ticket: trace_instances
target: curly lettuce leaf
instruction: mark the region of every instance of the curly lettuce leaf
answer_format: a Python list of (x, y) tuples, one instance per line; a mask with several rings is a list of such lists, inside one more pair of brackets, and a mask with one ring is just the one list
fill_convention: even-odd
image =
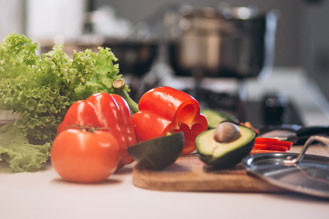
[[(49, 151), (45, 150), (47, 144), (50, 144), (56, 136), (56, 131), (57, 127), (64, 117), (67, 110), (75, 101), (87, 98), (94, 93), (102, 92), (115, 93), (111, 83), (115, 80), (122, 78), (116, 58), (109, 48), (101, 48), (95, 53), (90, 50), (82, 52), (75, 52), (72, 58), (68, 57), (63, 50), (63, 45), (56, 45), (50, 52), (40, 55), (37, 53), (38, 45), (26, 36), (13, 33), (8, 35), (0, 45), (0, 108), (5, 109), (10, 109), (21, 116), (14, 123), (15, 132), (20, 138), (14, 137), (15, 141), (9, 144), (1, 143), (0, 148), (1, 159), (7, 162), (15, 171), (30, 170), (40, 167), (40, 163), (44, 162), (49, 155)], [(12, 136), (14, 131), (10, 129), (11, 133), (1, 132), (0, 137), (1, 141), (5, 143), (5, 138)], [(128, 86), (125, 86), (125, 91), (129, 92)]]
[[(30, 143), (41, 144), (52, 141), (56, 135), (56, 129), (59, 123), (62, 121), (67, 110), (71, 104), (78, 100), (85, 99), (94, 93), (103, 92), (114, 93), (112, 86), (113, 81), (123, 77), (119, 72), (119, 66), (115, 63), (117, 59), (109, 48), (100, 48), (97, 53), (87, 50), (83, 52), (75, 52), (72, 59), (67, 56), (63, 51), (63, 46), (57, 45), (49, 52), (40, 56), (36, 52), (37, 48), (37, 44), (23, 35), (13, 34), (9, 34), (0, 45), (0, 105), (4, 108), (10, 109), (20, 114), (20, 118), (15, 124), (27, 137), (30, 141)], [(129, 91), (127, 85), (124, 90)]]
[[(98, 48), (98, 53), (94, 53), (88, 49), (84, 52), (74, 52), (73, 57), (72, 63), (72, 67), (77, 70), (77, 74), (75, 77), (80, 79), (78, 80), (72, 80), (76, 83), (73, 84), (74, 90), (76, 95), (84, 99), (88, 98), (91, 94), (99, 92), (103, 92), (114, 93), (112, 85), (113, 81), (117, 79), (121, 79), (122, 75), (119, 72), (119, 68), (118, 64), (113, 64), (118, 60), (109, 48), (102, 48)], [(129, 91), (128, 85), (124, 88), (128, 93)]]
[(12, 124), (8, 124), (0, 127), (0, 161), (7, 163), (12, 170), (14, 172), (31, 171), (35, 171), (43, 167), (49, 158), (50, 142), (43, 145), (34, 145), (30, 144), (24, 134)]

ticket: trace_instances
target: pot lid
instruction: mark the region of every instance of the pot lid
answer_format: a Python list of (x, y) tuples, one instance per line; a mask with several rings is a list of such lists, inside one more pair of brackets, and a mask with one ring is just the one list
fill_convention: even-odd
[(242, 162), (242, 165), (246, 168), (247, 172), (261, 178), (270, 183), (281, 188), (292, 191), (318, 197), (329, 198), (329, 157), (304, 154), (312, 142), (316, 141), (329, 144), (329, 138), (322, 136), (311, 136), (306, 142), (303, 149), (299, 154), (293, 153), (275, 153), (257, 154), (246, 157)]

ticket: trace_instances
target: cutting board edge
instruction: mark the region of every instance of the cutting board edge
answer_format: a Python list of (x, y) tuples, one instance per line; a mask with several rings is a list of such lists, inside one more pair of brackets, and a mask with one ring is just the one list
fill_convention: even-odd
[(198, 179), (195, 177), (192, 181), (179, 179), (179, 180), (170, 179), (165, 181), (159, 181), (157, 176), (160, 172), (155, 172), (156, 176), (151, 175), (153, 171), (149, 172), (144, 169), (139, 169), (138, 167), (134, 167), (132, 175), (132, 182), (134, 186), (145, 189), (149, 190), (164, 191), (189, 192), (233, 192), (256, 193), (274, 193), (285, 192), (282, 189), (270, 184), (269, 183), (249, 174), (244, 177), (248, 179), (246, 184), (250, 186), (241, 185), (238, 190), (235, 185), (233, 188), (232, 184), (227, 184), (224, 186), (212, 180), (206, 180)]

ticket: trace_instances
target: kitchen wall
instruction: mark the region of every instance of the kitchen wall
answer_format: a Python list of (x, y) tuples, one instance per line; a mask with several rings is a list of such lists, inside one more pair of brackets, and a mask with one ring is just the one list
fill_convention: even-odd
[(24, 20), (25, 12), (24, 7), (25, 9), (25, 1), (19, 0), (10, 0), (12, 1), (4, 0), (0, 0), (0, 40), (1, 40), (9, 33), (13, 32), (20, 33), (24, 33), (25, 31)]
[(20, 1), (26, 1), (26, 5), (25, 9), (27, 15), (25, 23), (26, 29), (26, 34), (34, 39), (51, 37), (60, 35), (66, 38), (73, 38), (79, 36), (83, 33), (83, 29), (85, 18), (86, 4), (87, 0), (22, 0)]
[(278, 21), (276, 38), (275, 57), (274, 67), (285, 68), (300, 68), (300, 74), (305, 74), (308, 78), (310, 83), (314, 83), (328, 101), (329, 99), (329, 30), (328, 26), (329, 16), (329, 0), (232, 0), (168, 0), (164, 1), (144, 0), (133, 1), (127, 0), (95, 0), (94, 6), (110, 5), (115, 8), (117, 14), (135, 22), (151, 17), (156, 13), (169, 6), (175, 4), (182, 4), (187, 2), (194, 5), (216, 5), (220, 3), (228, 3), (234, 6), (255, 6), (261, 10), (265, 11), (275, 9), (279, 11), (280, 17)]
[(281, 66), (292, 67), (300, 65), (300, 53), (299, 44), (300, 46), (299, 29), (300, 15), (302, 0), (257, 0), (193, 0), (189, 1), (181, 0), (165, 0), (167, 1), (143, 0), (134, 1), (128, 0), (96, 0), (94, 3), (94, 7), (101, 7), (99, 6), (109, 5), (115, 8), (117, 14), (132, 21), (137, 22), (150, 17), (167, 7), (174, 4), (182, 4), (186, 3), (196, 5), (208, 5), (212, 6), (221, 3), (229, 3), (234, 6), (255, 6), (261, 10), (267, 11), (268, 10), (277, 9), (280, 14), (277, 30), (277, 40), (275, 54), (276, 52), (275, 61), (275, 66)]
[(328, 87), (329, 79), (329, 27), (328, 23), (329, 19), (329, 1), (323, 0), (318, 0), (319, 4), (310, 5), (308, 4), (303, 4), (302, 11), (302, 15), (300, 24), (301, 26), (301, 36), (300, 47), (303, 48), (302, 52), (301, 61), (301, 65), (306, 71), (308, 76), (314, 80), (317, 84), (323, 93), (329, 101), (329, 85)]
[[(320, 41), (326, 43), (328, 34), (316, 34), (329, 28), (323, 28), (328, 20), (325, 14), (329, 10), (328, 1), (322, 0), (326, 3), (319, 6), (310, 6), (309, 2), (321, 2), (321, 0), (247, 0), (168, 0), (164, 1), (156, 0), (139, 0), (135, 1), (127, 0), (89, 0), (89, 4), (94, 8), (109, 5), (115, 9), (118, 16), (125, 18), (133, 22), (137, 22), (152, 17), (160, 11), (174, 4), (182, 4), (186, 3), (196, 5), (216, 5), (220, 3), (229, 3), (234, 6), (244, 6), (248, 5), (255, 6), (264, 11), (275, 9), (279, 10), (280, 16), (277, 29), (275, 55), (275, 66), (286, 67), (307, 66), (308, 71), (313, 71), (310, 63), (306, 65), (309, 61), (308, 54), (313, 51), (310, 47), (312, 42), (308, 40), (311, 34), (314, 42)], [(54, 0), (0, 0), (0, 40), (8, 33), (15, 31), (19, 33), (28, 33), (30, 25), (29, 22), (34, 18), (41, 20), (35, 16), (24, 16), (27, 14), (35, 14), (39, 11), (33, 7), (28, 7), (34, 2), (39, 2), (45, 4), (52, 1), (59, 2)], [(317, 55), (322, 57), (316, 62), (320, 62), (321, 66), (326, 68), (326, 60), (325, 56), (328, 56), (327, 45), (323, 46), (319, 44)], [(87, 4), (88, 0), (75, 0), (76, 3), (83, 2)], [(65, 16), (65, 9), (61, 14), (64, 19)], [(71, 15), (70, 20), (78, 19), (76, 15), (73, 19)], [(323, 5), (326, 5), (327, 10), (323, 9)], [(312, 21), (314, 24), (311, 30)], [(49, 9), (53, 8), (50, 4)], [(42, 13), (41, 9), (38, 13)], [(318, 21), (322, 21), (319, 25)]]

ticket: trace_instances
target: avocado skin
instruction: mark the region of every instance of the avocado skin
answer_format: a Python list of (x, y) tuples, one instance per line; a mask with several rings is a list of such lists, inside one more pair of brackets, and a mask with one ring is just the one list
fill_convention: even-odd
[[(241, 128), (242, 126), (244, 130), (248, 130), (248, 134), (252, 134), (254, 136), (251, 138), (242, 145), (237, 148), (226, 153), (221, 154), (214, 157), (213, 154), (208, 154), (206, 155), (202, 154), (201, 148), (203, 144), (206, 143), (201, 141), (201, 133), (197, 138), (197, 150), (200, 160), (204, 162), (204, 163), (217, 169), (222, 169), (231, 168), (235, 166), (239, 163), (240, 163), (243, 158), (249, 154), (253, 147), (255, 140), (256, 134), (252, 129), (236, 124), (237, 125)], [(239, 140), (239, 139), (236, 140), (232, 142), (235, 142)], [(206, 132), (211, 132), (211, 130), (210, 130)], [(230, 144), (232, 143), (231, 141)]]
[(249, 154), (253, 147), (255, 140), (254, 138), (252, 141), (243, 146), (220, 157), (215, 158), (211, 156), (205, 156), (199, 153), (199, 157), (203, 162), (216, 168), (217, 169), (224, 169), (231, 168), (235, 166), (239, 163), (240, 163), (243, 158)]
[(184, 145), (184, 136), (182, 132), (180, 132), (168, 136), (164, 136), (146, 141), (135, 144), (135, 145), (127, 148), (128, 152), (134, 160), (138, 162), (138, 165), (146, 169), (159, 170), (163, 169), (169, 166), (174, 163), (179, 156), (183, 149)]
[(225, 112), (212, 110), (210, 109), (203, 109), (202, 108), (201, 113), (205, 115), (208, 123), (208, 128), (211, 129), (216, 128), (218, 124), (225, 121), (229, 121), (235, 123), (239, 123), (239, 120), (233, 115)]

